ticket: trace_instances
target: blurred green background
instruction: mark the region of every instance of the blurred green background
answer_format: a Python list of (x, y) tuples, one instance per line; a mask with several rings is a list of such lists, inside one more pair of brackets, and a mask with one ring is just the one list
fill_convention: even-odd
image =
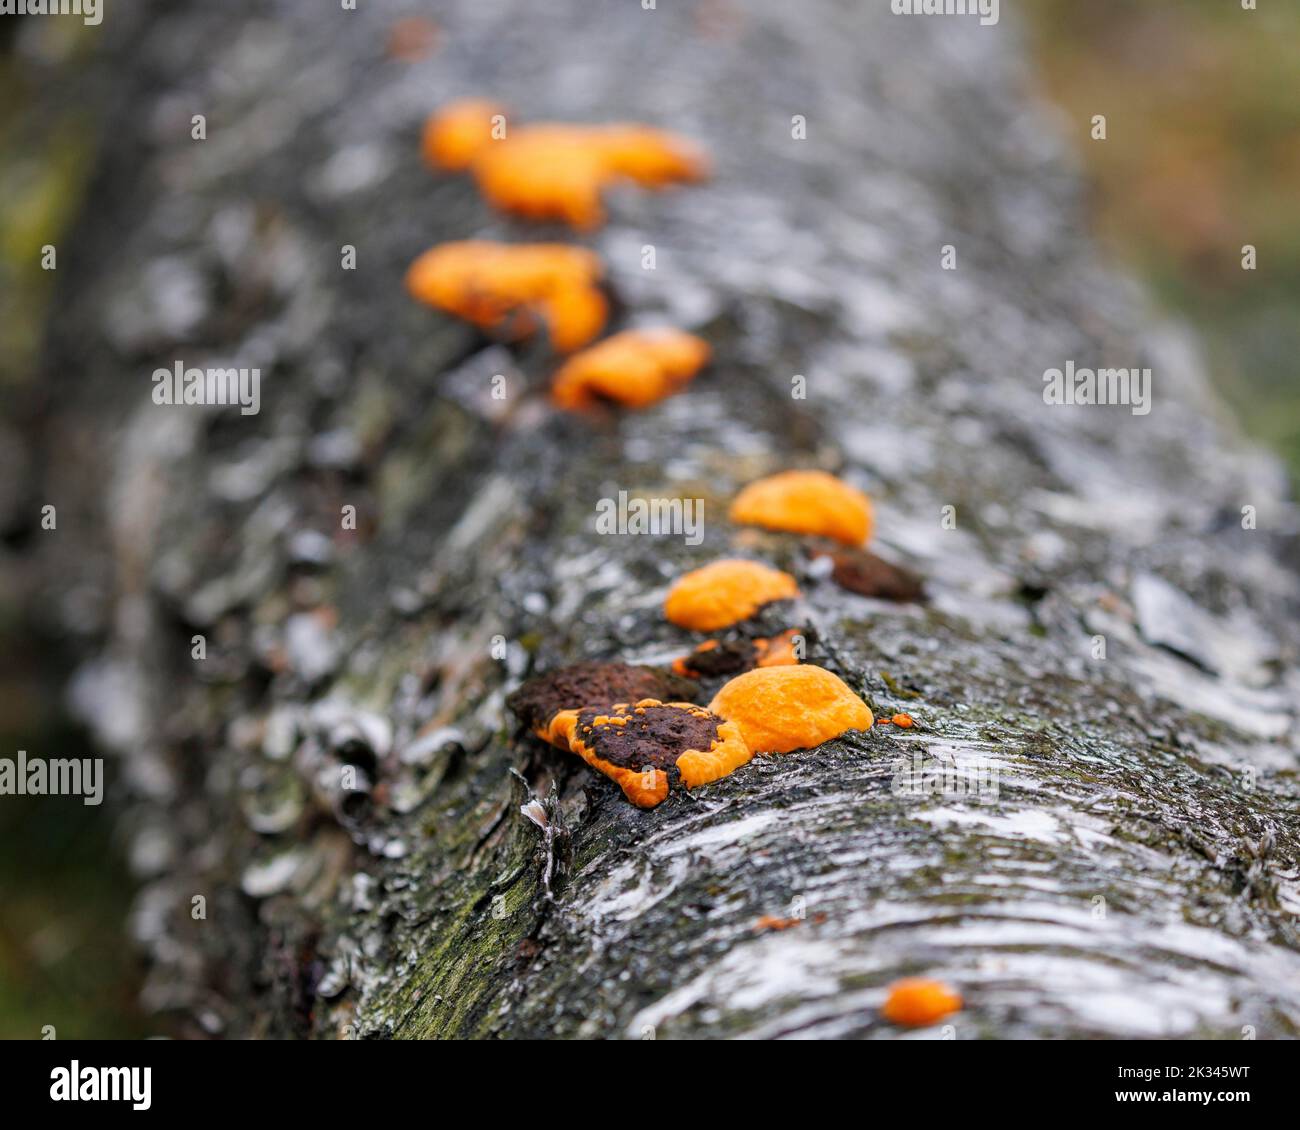
[[(1300, 317), (1300, 4), (1293, 0), (1261, 0), (1259, 11), (1244, 11), (1237, 0), (1025, 0), (1024, 12), (1043, 89), (1062, 109), (1090, 178), (1093, 222), (1112, 255), (1144, 278), (1165, 309), (1195, 324), (1203, 336), (1212, 373), (1244, 427), (1283, 456), (1300, 482)], [(136, 1003), (142, 970), (126, 938), (125, 918), (133, 893), (113, 830), (111, 803), (92, 809), (59, 798), (36, 800), (0, 797), (0, 1038), (39, 1038), (43, 1025), (54, 1024), (59, 1036), (136, 1036), (168, 1029), (141, 1015)], [(41, 96), (42, 83), (94, 47), (94, 37), (75, 20), (52, 20), (40, 38), (19, 36), (12, 17), (0, 22), (0, 361), (0, 448), (34, 425), (28, 386), (52, 276), (39, 269), (40, 246), (56, 240), (76, 213), (91, 160), (94, 124), (85, 108)], [(0, 510), (0, 756), (57, 749), (63, 757), (89, 754), (86, 738), (70, 724), (61, 706), (66, 644), (33, 617), (22, 597), (23, 547), (35, 534), (36, 509), (27, 498)], [(1109, 118), (1106, 142), (1089, 140), (1090, 117), (1100, 112)], [(1241, 270), (1243, 244), (1258, 247), (1258, 271)]]
[[(1050, 97), (1070, 115), (1092, 183), (1091, 203), (1097, 230), (1113, 257), (1132, 266), (1167, 309), (1194, 323), (1204, 339), (1211, 373), (1244, 427), (1287, 459), (1293, 485), (1300, 482), (1300, 120), (1300, 2), (1260, 0), (1258, 11), (1242, 10), (1240, 0), (1033, 0), (1025, 5), (1041, 81)], [(1108, 139), (1092, 142), (1088, 128), (1093, 114), (1107, 115)], [(1258, 270), (1243, 271), (1241, 248), (1249, 243), (1258, 249)]]

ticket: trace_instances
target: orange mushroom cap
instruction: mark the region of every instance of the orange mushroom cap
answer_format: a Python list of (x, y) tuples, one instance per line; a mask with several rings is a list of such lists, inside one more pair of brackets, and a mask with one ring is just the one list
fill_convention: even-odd
[(422, 137), (422, 152), (427, 162), (434, 167), (452, 171), (464, 170), (470, 166), (475, 156), (494, 141), (493, 132), (494, 118), (505, 114), (504, 108), (496, 102), (484, 99), (464, 99), (452, 103), (431, 115), (426, 121)]
[(556, 405), (570, 410), (590, 407), (600, 400), (614, 401), (632, 408), (645, 407), (675, 392), (692, 379), (710, 357), (710, 346), (700, 338), (671, 328), (628, 329), (576, 354), (561, 367), (554, 379), (552, 394)]
[(743, 488), (731, 505), (729, 515), (733, 522), (760, 526), (770, 529), (825, 536), (846, 544), (857, 545), (867, 540), (872, 530), (872, 506), (866, 495), (826, 472), (814, 470), (791, 470), (760, 479)]
[(562, 244), (503, 244), (486, 241), (462, 241), (437, 245), (417, 258), (406, 273), (406, 285), (413, 298), (456, 315), (484, 328), (519, 337), (533, 332), (539, 319), (546, 323), (554, 347), (564, 353), (583, 346), (602, 330), (607, 314), (607, 301), (597, 285), (603, 269), (597, 256), (590, 251)]
[(668, 620), (676, 625), (697, 631), (709, 631), (726, 627), (749, 618), (762, 606), (773, 601), (800, 596), (793, 576), (757, 562), (741, 559), (724, 559), (685, 574), (672, 586), (665, 601), (664, 611)]
[(962, 998), (956, 991), (941, 982), (923, 978), (906, 978), (890, 984), (887, 999), (882, 1009), (882, 1013), (886, 1019), (893, 1023), (911, 1027), (922, 1027), (931, 1025), (963, 1007)]
[(755, 753), (783, 753), (797, 749), (814, 747), (851, 729), (865, 730), (873, 726), (873, 713), (842, 680), (822, 667), (806, 665), (761, 667), (730, 680), (718, 692), (708, 709), (737, 724), (746, 743)]
[(687, 789), (720, 779), (753, 759), (737, 727), (697, 705), (645, 699), (633, 704), (619, 704), (607, 709), (564, 710), (553, 717), (544, 736), (553, 744), (568, 748), (594, 768), (620, 785), (628, 799), (639, 807), (654, 807), (668, 795), (670, 775), (674, 771)]
[(667, 132), (636, 125), (595, 126), (557, 123), (543, 123), (516, 128), (500, 142), (478, 149), (470, 165), (484, 198), (501, 210), (537, 220), (558, 219), (580, 229), (591, 229), (604, 221), (601, 191), (611, 182), (624, 177), (648, 187), (701, 178), (707, 170), (703, 157), (688, 143)]

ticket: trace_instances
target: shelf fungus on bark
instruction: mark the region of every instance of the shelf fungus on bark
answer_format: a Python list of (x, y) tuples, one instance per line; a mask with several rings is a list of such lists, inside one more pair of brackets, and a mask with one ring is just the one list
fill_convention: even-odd
[(450, 171), (461, 171), (469, 168), (477, 154), (493, 141), (494, 120), (505, 122), (505, 107), (488, 99), (463, 99), (447, 105), (427, 118), (422, 137), (422, 152), (425, 159), (432, 166)]
[(665, 601), (664, 611), (668, 620), (675, 625), (697, 631), (711, 631), (727, 627), (752, 617), (762, 606), (778, 600), (797, 598), (800, 594), (794, 578), (786, 573), (754, 561), (742, 559), (724, 559), (692, 571), (679, 578), (671, 588)]
[(761, 667), (726, 682), (709, 705), (710, 711), (737, 724), (745, 741), (755, 753), (783, 753), (816, 746), (849, 730), (869, 730), (874, 721), (870, 708), (835, 674), (816, 665)]
[(819, 470), (790, 470), (760, 479), (744, 487), (731, 504), (729, 515), (733, 522), (783, 531), (824, 536), (847, 545), (860, 545), (869, 538), (872, 528), (872, 506), (866, 495), (834, 476)]
[(584, 661), (530, 678), (508, 697), (506, 704), (531, 732), (547, 741), (551, 721), (561, 710), (588, 707), (611, 708), (617, 703), (651, 698), (665, 700), (692, 699), (698, 694), (699, 688), (694, 682), (655, 667), (631, 665), (619, 662)]
[(924, 585), (920, 578), (908, 570), (893, 564), (862, 548), (837, 548), (830, 550), (817, 548), (810, 551), (810, 559), (829, 558), (832, 563), (831, 579), (841, 588), (868, 597), (902, 603), (922, 602), (926, 599)]
[(945, 1017), (963, 1008), (962, 998), (957, 992), (944, 983), (924, 978), (906, 978), (890, 984), (886, 1001), (882, 1009), (882, 1015), (892, 1023), (910, 1027), (924, 1027), (937, 1023)]
[(707, 159), (697, 146), (670, 132), (635, 123), (587, 124), (549, 122), (496, 129), (505, 123), (504, 107), (487, 100), (467, 99), (450, 104), (428, 117), (421, 144), (426, 161), (436, 167), (452, 171), (470, 169), (483, 196), (497, 209), (536, 220), (560, 220), (580, 229), (594, 229), (604, 221), (602, 190), (615, 181), (628, 180), (650, 189), (702, 179), (709, 174)]
[(674, 660), (673, 669), (676, 674), (692, 678), (713, 678), (733, 675), (760, 667), (791, 665), (801, 662), (796, 646), (803, 633), (798, 629), (791, 629), (769, 638), (705, 641), (689, 654)]
[(623, 703), (606, 710), (595, 708), (563, 710), (552, 719), (545, 736), (552, 744), (573, 751), (593, 768), (619, 783), (628, 799), (638, 807), (653, 807), (666, 799), (673, 775), (688, 789), (718, 780), (753, 759), (738, 726), (695, 704), (645, 699), (635, 703)]
[(692, 335), (672, 328), (658, 327), (620, 332), (572, 356), (558, 371), (553, 381), (552, 396), (557, 406), (569, 410), (582, 410), (604, 402), (612, 402), (631, 408), (644, 408), (678, 391), (691, 380), (709, 359), (711, 351), (708, 343)]
[(570, 352), (588, 343), (603, 329), (609, 306), (598, 284), (603, 268), (594, 252), (564, 244), (548, 243), (511, 245), (485, 241), (462, 241), (439, 244), (418, 257), (407, 271), (406, 288), (419, 301), (455, 315), (511, 340), (534, 333), (540, 321), (546, 325), (553, 345), (559, 352)]

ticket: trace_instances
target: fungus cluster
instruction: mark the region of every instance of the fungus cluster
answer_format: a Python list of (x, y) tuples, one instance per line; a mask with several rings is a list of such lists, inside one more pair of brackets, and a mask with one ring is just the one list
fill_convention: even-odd
[(570, 352), (588, 343), (604, 328), (609, 303), (597, 284), (603, 271), (597, 255), (585, 249), (554, 243), (512, 245), (476, 240), (441, 244), (420, 255), (407, 271), (406, 288), (417, 300), (455, 315), (509, 339), (529, 336), (544, 322), (557, 351)]
[(798, 585), (790, 575), (757, 562), (743, 559), (724, 559), (685, 574), (671, 588), (665, 601), (665, 616), (672, 623), (691, 630), (710, 631), (731, 626), (754, 615), (763, 606), (774, 601), (799, 597)]
[(615, 334), (571, 357), (558, 371), (552, 385), (552, 398), (559, 407), (571, 410), (585, 409), (604, 401), (632, 408), (642, 408), (678, 391), (692, 379), (710, 357), (710, 346), (701, 339), (671, 327), (628, 330)]
[(469, 100), (452, 104), (430, 117), (425, 128), (423, 147), (426, 158), (433, 166), (452, 171), (469, 169), (484, 197), (497, 209), (533, 220), (560, 220), (585, 231), (597, 227), (605, 220), (601, 194), (609, 184), (626, 179), (649, 189), (704, 178), (708, 173), (707, 161), (697, 147), (669, 132), (631, 123), (599, 125), (543, 123), (505, 128), (504, 108), (490, 101)]

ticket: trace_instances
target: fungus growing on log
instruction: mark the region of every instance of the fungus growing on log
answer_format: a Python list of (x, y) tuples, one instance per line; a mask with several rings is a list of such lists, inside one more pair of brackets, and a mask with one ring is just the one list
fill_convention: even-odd
[(661, 327), (649, 329), (632, 329), (614, 335), (574, 355), (560, 369), (554, 379), (552, 393), (555, 403), (564, 409), (577, 410), (591, 407), (602, 401), (609, 401), (633, 408), (643, 408), (678, 391), (693, 378), (710, 357), (710, 346), (702, 339), (675, 329)]
[(530, 678), (509, 696), (506, 704), (529, 730), (547, 741), (550, 721), (562, 710), (589, 707), (612, 708), (615, 703), (635, 702), (642, 699), (680, 700), (694, 698), (699, 689), (695, 683), (654, 667), (631, 665), (619, 662), (584, 661)]
[(954, 990), (941, 982), (923, 978), (906, 978), (890, 984), (887, 999), (882, 1009), (882, 1015), (892, 1023), (912, 1027), (923, 1027), (931, 1025), (963, 1007), (962, 997)]
[(545, 123), (513, 129), (504, 139), (486, 144), (473, 156), (469, 166), (484, 197), (498, 209), (534, 220), (561, 220), (578, 229), (592, 229), (604, 221), (602, 190), (615, 180), (626, 179), (652, 189), (676, 182), (699, 180), (707, 174), (707, 162), (694, 146), (670, 133), (641, 125), (619, 124), (600, 126)]
[(752, 759), (752, 754), (742, 738), (739, 727), (698, 706), (687, 703), (664, 703), (655, 699), (645, 699), (633, 704), (623, 703), (606, 710), (594, 708), (563, 710), (552, 719), (545, 736), (551, 743), (580, 755), (590, 766), (618, 783), (631, 803), (641, 807), (654, 807), (667, 797), (671, 776), (676, 775), (687, 789), (718, 780)]
[(797, 664), (801, 661), (795, 650), (795, 641), (801, 634), (800, 629), (790, 629), (774, 637), (748, 640), (706, 641), (698, 646), (692, 653), (674, 660), (673, 669), (676, 674), (686, 677), (703, 678), (733, 675), (759, 667)]
[(813, 550), (810, 557), (814, 560), (828, 556), (833, 564), (831, 579), (842, 588), (864, 596), (903, 603), (923, 601), (925, 596), (923, 581), (910, 571), (891, 563), (864, 549), (856, 548), (837, 548), (833, 550)]
[(539, 320), (546, 324), (554, 348), (568, 353), (586, 344), (602, 330), (608, 313), (608, 303), (597, 284), (602, 272), (598, 257), (590, 251), (562, 244), (507, 245), (485, 241), (466, 241), (441, 244), (419, 256), (407, 271), (406, 286), (415, 299), (511, 339), (534, 333)]
[(425, 159), (432, 166), (450, 171), (459, 171), (468, 168), (477, 154), (492, 142), (493, 119), (504, 114), (504, 108), (497, 103), (484, 99), (465, 99), (450, 104), (428, 118), (422, 136), (422, 152)]
[(814, 470), (791, 470), (760, 479), (743, 488), (731, 505), (729, 515), (733, 522), (759, 526), (774, 530), (824, 536), (848, 545), (859, 545), (869, 538), (872, 528), (872, 510), (870, 500), (866, 495), (826, 472)]
[(757, 562), (741, 559), (724, 559), (685, 574), (672, 586), (665, 601), (664, 611), (668, 621), (691, 630), (708, 631), (724, 628), (753, 616), (760, 607), (773, 601), (798, 597), (799, 591), (795, 579), (788, 574)]
[(764, 667), (742, 674), (723, 685), (709, 706), (710, 711), (737, 724), (747, 745), (756, 753), (783, 753), (798, 749), (814, 747), (849, 730), (867, 730), (873, 725), (873, 713), (836, 674), (814, 665)]

